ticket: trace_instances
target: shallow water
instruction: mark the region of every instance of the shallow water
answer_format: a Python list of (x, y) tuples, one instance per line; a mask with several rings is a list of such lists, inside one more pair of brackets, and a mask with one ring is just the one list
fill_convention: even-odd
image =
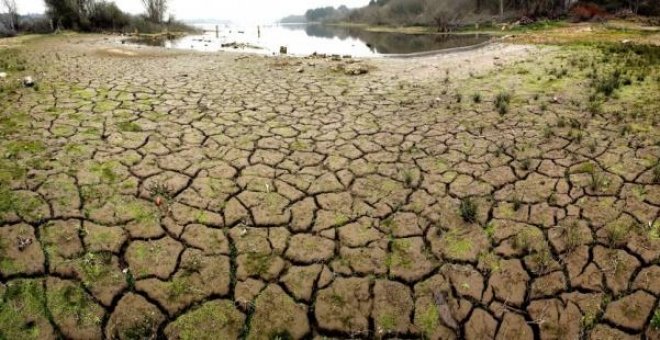
[(128, 39), (126, 43), (182, 49), (190, 49), (204, 51), (219, 51), (223, 50), (249, 52), (265, 54), (278, 54), (281, 46), (286, 46), (290, 55), (309, 55), (313, 53), (348, 55), (359, 57), (381, 56), (396, 54), (408, 54), (474, 45), (487, 41), (489, 36), (481, 34), (409, 34), (382, 32), (370, 32), (361, 28), (328, 26), (315, 24), (281, 24), (273, 25), (246, 27), (219, 25), (216, 33), (216, 25), (198, 25), (206, 32), (198, 35), (190, 35), (175, 39)]

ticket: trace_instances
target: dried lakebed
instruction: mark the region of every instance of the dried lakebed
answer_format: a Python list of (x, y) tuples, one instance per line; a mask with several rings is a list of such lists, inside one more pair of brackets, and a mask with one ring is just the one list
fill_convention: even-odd
[[(544, 339), (657, 339), (659, 335), (660, 259), (660, 152), (657, 50), (630, 50), (614, 46), (542, 47), (498, 44), (479, 50), (412, 60), (302, 59), (118, 48), (97, 36), (70, 36), (25, 39), (0, 52), (8, 76), (0, 84), (0, 339), (246, 338), (250, 339), (347, 337)], [(15, 79), (31, 74), (37, 82), (34, 88), (19, 87)]]

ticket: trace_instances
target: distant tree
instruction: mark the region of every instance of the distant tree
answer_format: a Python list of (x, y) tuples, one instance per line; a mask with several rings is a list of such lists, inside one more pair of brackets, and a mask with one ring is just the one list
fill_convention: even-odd
[(116, 30), (125, 27), (130, 23), (130, 16), (121, 11), (114, 2), (107, 2), (102, 0), (98, 2), (93, 3), (89, 18), (95, 30)]
[(72, 29), (77, 29), (88, 30), (90, 26), (89, 15), (92, 9), (94, 2), (93, 0), (45, 0), (48, 15), (57, 27)]
[(18, 16), (16, 1), (14, 0), (2, 0), (2, 4), (6, 11), (7, 15), (7, 25), (10, 31), (14, 31), (17, 30)]
[(467, 12), (471, 11), (470, 7), (466, 7), (466, 2), (453, 1), (449, 0), (427, 0), (424, 7), (424, 12), (427, 17), (427, 22), (430, 20), (436, 27), (439, 32), (447, 32), (451, 31), (460, 25), (464, 16)]
[(155, 23), (162, 23), (164, 18), (165, 13), (167, 9), (167, 0), (141, 0), (144, 6), (147, 13), (147, 18), (151, 21)]

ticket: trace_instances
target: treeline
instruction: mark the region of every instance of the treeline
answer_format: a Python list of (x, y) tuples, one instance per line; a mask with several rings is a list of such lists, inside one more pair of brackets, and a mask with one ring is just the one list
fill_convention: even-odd
[[(47, 11), (44, 17), (20, 17), (5, 5), (6, 14), (0, 18), (12, 18), (12, 25), (8, 25), (6, 20), (1, 20), (4, 27), (4, 35), (11, 35), (17, 32), (27, 32), (42, 33), (60, 30), (71, 30), (89, 32), (111, 31), (116, 32), (128, 32), (151, 33), (161, 32), (165, 30), (172, 31), (190, 31), (194, 29), (178, 21), (171, 15), (166, 20), (167, 0), (134, 0), (141, 1), (145, 9), (145, 14), (139, 15), (131, 15), (122, 11), (114, 2), (102, 0), (45, 0)], [(0, 27), (0, 35), (3, 35), (3, 27)], [(2, 0), (4, 2), (15, 0)]]
[(347, 7), (342, 5), (336, 8), (330, 6), (307, 10), (305, 14), (305, 18), (307, 22), (315, 22), (330, 21), (341, 20), (345, 18), (349, 15), (350, 11)]
[(530, 20), (541, 18), (548, 18), (553, 19), (571, 15), (571, 11), (576, 7), (584, 6), (597, 13), (612, 13), (622, 12), (649, 16), (660, 15), (660, 0), (595, 0), (588, 2), (583, 2), (575, 0), (371, 0), (368, 6), (352, 10), (328, 7), (308, 10), (305, 16), (308, 21), (325, 21), (336, 22), (341, 21), (379, 25), (411, 25), (436, 26), (440, 30), (450, 30), (460, 25), (496, 19), (503, 20), (519, 18), (526, 18)]

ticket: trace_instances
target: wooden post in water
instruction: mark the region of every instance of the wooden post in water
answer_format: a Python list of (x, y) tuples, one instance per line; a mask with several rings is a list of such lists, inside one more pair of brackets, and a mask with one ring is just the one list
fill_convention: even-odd
[(219, 26), (217, 25), (215, 25), (215, 28), (216, 38), (219, 38)]

